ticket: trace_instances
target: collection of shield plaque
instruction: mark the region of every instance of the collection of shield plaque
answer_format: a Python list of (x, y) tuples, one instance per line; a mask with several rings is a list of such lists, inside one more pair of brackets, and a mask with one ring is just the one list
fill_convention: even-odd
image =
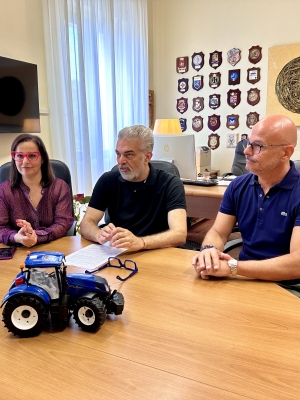
[[(240, 84), (241, 80), (241, 69), (232, 69), (228, 71), (228, 85), (233, 87), (227, 91), (227, 104), (234, 109), (240, 104), (241, 98), (241, 91), (233, 86)], [(184, 78), (178, 79), (178, 91), (182, 94), (186, 93), (191, 85), (192, 89), (199, 92), (204, 86), (204, 76), (199, 74), (192, 77), (192, 79)], [(212, 149), (216, 149), (219, 145), (219, 136), (215, 131), (220, 128), (220, 115), (213, 114), (208, 117), (207, 126), (213, 132), (209, 137), (208, 144)], [(204, 65), (205, 56), (202, 51), (191, 55), (191, 64), (194, 70), (199, 72)], [(256, 64), (262, 59), (262, 48), (259, 46), (252, 46), (248, 52), (248, 59), (252, 64)], [(183, 74), (189, 71), (189, 56), (184, 57), (178, 57), (176, 60), (176, 73)], [(256, 88), (252, 88), (247, 91), (247, 103), (253, 107), (260, 102), (260, 90)], [(241, 49), (233, 48), (227, 52), (227, 61), (234, 68), (241, 58)], [(260, 81), (260, 67), (247, 68), (247, 81), (253, 85)], [(215, 70), (223, 63), (221, 50), (210, 53), (209, 64)], [(221, 85), (221, 73), (214, 71), (209, 74), (208, 79), (209, 88), (216, 89)], [(232, 131), (239, 127), (239, 115), (232, 114), (226, 116), (226, 127)], [(188, 110), (189, 104), (188, 98), (183, 96), (177, 99), (176, 108), (179, 113), (183, 114)], [(217, 110), (221, 105), (221, 94), (214, 93), (209, 96), (209, 107), (213, 110)], [(192, 109), (198, 113), (204, 109), (204, 97), (198, 96), (192, 99)], [(200, 115), (196, 115), (192, 120), (192, 129), (197, 132), (203, 130), (203, 119)], [(255, 112), (250, 112), (246, 117), (246, 126), (251, 129), (255, 123), (259, 120), (259, 115)], [(187, 122), (186, 118), (179, 118), (183, 133), (187, 128)]]

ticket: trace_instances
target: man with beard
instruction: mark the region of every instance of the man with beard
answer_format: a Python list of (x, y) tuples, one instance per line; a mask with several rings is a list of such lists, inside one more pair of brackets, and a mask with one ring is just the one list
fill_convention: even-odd
[[(294, 163), (290, 160), (297, 142), (297, 130), (295, 125), (289, 118), (279, 115), (273, 115), (260, 120), (253, 128), (247, 146), (244, 151), (246, 158), (246, 167), (251, 173), (240, 176), (234, 179), (227, 188), (218, 213), (215, 223), (205, 237), (199, 253), (191, 260), (196, 272), (202, 279), (207, 279), (211, 276), (223, 277), (233, 275), (239, 275), (251, 278), (278, 282), (281, 286), (290, 287), (297, 291), (300, 285), (300, 174), (295, 168)], [(243, 245), (238, 261), (223, 253), (224, 245), (237, 221), (243, 240)]]
[[(153, 167), (150, 162), (154, 145), (154, 139), (152, 130), (141, 125), (136, 125), (122, 129), (119, 133), (116, 148), (118, 170), (104, 173), (99, 179), (94, 188), (89, 205), (80, 226), (82, 235), (87, 239), (102, 244), (109, 242), (111, 246), (118, 248), (127, 248), (134, 251), (175, 246), (185, 244), (187, 232), (186, 211), (186, 204), (183, 184), (177, 176), (166, 173)], [(98, 225), (106, 209), (111, 222), (101, 228)]]

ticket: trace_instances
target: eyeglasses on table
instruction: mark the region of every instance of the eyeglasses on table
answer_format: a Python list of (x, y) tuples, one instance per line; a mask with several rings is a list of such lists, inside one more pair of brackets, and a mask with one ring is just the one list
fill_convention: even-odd
[(91, 273), (91, 274), (102, 270), (108, 267), (119, 268), (131, 271), (127, 277), (123, 278), (118, 275), (117, 274), (116, 278), (121, 281), (125, 281), (131, 277), (138, 272), (138, 268), (136, 264), (133, 260), (130, 260), (126, 259), (123, 263), (119, 258), (115, 257), (109, 257), (107, 262), (103, 265), (92, 271), (90, 271), (86, 270), (85, 273)]

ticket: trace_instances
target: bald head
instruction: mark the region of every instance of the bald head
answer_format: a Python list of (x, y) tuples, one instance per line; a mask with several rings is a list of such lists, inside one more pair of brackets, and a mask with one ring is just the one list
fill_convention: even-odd
[(261, 140), (265, 143), (272, 143), (274, 144), (279, 143), (291, 145), (295, 147), (297, 143), (297, 129), (293, 121), (287, 117), (280, 115), (272, 115), (264, 118), (254, 125), (251, 135), (251, 141), (252, 139), (252, 134), (258, 135), (260, 140)]

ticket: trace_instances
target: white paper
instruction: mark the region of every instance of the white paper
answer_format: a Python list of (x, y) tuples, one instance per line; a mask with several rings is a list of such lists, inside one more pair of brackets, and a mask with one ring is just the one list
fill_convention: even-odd
[(227, 186), (232, 182), (230, 181), (220, 180), (219, 182), (218, 180), (218, 185), (221, 186)]
[(88, 270), (93, 270), (103, 264), (107, 262), (109, 257), (115, 257), (128, 249), (122, 248), (118, 248), (112, 247), (107, 243), (103, 245), (97, 244), (92, 244), (75, 252), (70, 254), (71, 255), (66, 256), (66, 264), (74, 266)]

